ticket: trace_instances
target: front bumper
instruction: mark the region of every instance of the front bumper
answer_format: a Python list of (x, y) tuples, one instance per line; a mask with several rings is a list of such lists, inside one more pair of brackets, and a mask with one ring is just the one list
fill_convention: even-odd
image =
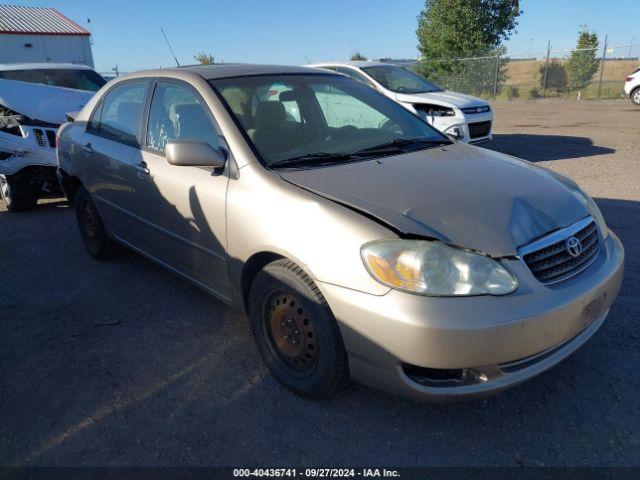
[[(415, 399), (439, 401), (488, 395), (520, 383), (550, 368), (584, 344), (603, 322), (611, 305), (619, 292), (623, 273), (624, 251), (617, 237), (611, 232), (593, 264), (579, 275), (553, 286), (543, 285), (534, 278), (524, 263), (516, 259), (504, 262), (519, 280), (519, 289), (511, 295), (449, 298), (413, 295), (393, 290), (381, 296), (371, 295), (324, 283), (320, 287), (338, 321), (349, 356), (350, 373), (354, 380), (386, 391)], [(433, 372), (463, 371), (461, 381), (432, 381), (428, 376)]]
[[(456, 130), (460, 136), (458, 140), (465, 143), (481, 143), (492, 139), (493, 113), (490, 111), (482, 114), (464, 114), (457, 112), (455, 116), (449, 117), (434, 117), (432, 125), (439, 130), (446, 134), (453, 134)], [(488, 129), (481, 128), (484, 133), (477, 133), (479, 128), (475, 128), (474, 125), (488, 125)]]
[(20, 125), (21, 136), (0, 131), (0, 152), (10, 155), (4, 159), (0, 159), (0, 174), (7, 175), (12, 175), (29, 166), (36, 166), (57, 168), (58, 164), (55, 146), (55, 135), (56, 129), (53, 128), (28, 126)]

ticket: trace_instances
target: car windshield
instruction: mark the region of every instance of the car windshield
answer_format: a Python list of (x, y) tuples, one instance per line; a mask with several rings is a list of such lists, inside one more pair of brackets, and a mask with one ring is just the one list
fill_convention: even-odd
[(209, 81), (267, 166), (286, 165), (297, 162), (313, 164), (320, 163), (353, 161), (366, 157), (390, 155), (450, 142), (446, 137), (401, 106), (367, 86), (341, 75), (305, 74), (285, 75), (263, 75), (217, 79)]
[(96, 92), (107, 82), (99, 74), (92, 70), (82, 69), (64, 69), (35, 69), (13, 70), (0, 71), (0, 78), (10, 80), (14, 80), (47, 85)]
[(417, 74), (402, 67), (394, 66), (374, 66), (362, 68), (366, 73), (387, 89), (397, 93), (409, 93), (407, 94), (443, 91), (442, 88), (428, 81)]

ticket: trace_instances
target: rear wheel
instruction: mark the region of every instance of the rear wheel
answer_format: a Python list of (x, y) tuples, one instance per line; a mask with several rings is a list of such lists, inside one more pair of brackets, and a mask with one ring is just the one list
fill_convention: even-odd
[(37, 197), (30, 192), (25, 188), (9, 176), (0, 175), (0, 195), (5, 204), (9, 212), (19, 212), (33, 209), (37, 203)]
[(117, 253), (118, 247), (117, 243), (109, 237), (99, 214), (85, 187), (80, 187), (75, 194), (74, 203), (78, 223), (81, 236), (84, 244), (89, 254), (93, 257), (100, 260), (106, 260), (113, 257)]
[(632, 102), (636, 105), (640, 106), (640, 87), (638, 87), (632, 91), (630, 97)]
[(249, 302), (249, 311), (253, 332), (262, 357), (274, 376), (284, 385), (299, 395), (309, 398), (324, 398), (338, 391), (349, 382), (347, 356), (337, 323), (323, 296), (313, 281), (293, 262), (283, 259), (268, 264), (256, 277), (251, 287)]

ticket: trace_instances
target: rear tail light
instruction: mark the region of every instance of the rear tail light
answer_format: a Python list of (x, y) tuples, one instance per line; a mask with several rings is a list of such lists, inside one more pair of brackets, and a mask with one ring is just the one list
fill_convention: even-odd
[(626, 77), (625, 81), (628, 82), (632, 81), (633, 79), (633, 77), (631, 76), (627, 77)]

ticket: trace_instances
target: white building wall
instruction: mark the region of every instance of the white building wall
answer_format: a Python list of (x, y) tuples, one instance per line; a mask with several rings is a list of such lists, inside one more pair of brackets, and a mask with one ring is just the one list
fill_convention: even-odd
[(19, 34), (0, 34), (0, 63), (50, 62), (59, 63), (76, 63), (94, 67), (91, 45), (89, 36), (69, 35), (41, 35)]

